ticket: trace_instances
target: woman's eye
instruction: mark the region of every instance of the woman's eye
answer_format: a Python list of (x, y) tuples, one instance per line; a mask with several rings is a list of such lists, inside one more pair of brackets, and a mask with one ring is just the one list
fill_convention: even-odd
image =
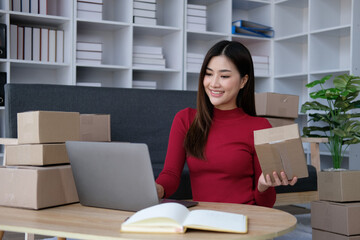
[(231, 76), (220, 76), (223, 78), (229, 78)]
[(211, 76), (213, 74), (206, 72), (205, 75), (207, 76)]

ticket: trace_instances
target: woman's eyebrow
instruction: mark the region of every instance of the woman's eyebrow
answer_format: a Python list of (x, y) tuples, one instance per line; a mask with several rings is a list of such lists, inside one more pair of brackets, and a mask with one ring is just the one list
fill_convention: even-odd
[[(219, 70), (219, 72), (231, 72), (231, 70), (225, 69), (221, 69), (223, 70)], [(205, 69), (212, 71), (214, 70), (208, 67)]]

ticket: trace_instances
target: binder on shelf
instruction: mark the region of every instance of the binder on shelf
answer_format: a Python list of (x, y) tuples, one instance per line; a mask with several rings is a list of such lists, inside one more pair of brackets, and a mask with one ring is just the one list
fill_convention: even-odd
[(4, 24), (0, 23), (0, 58), (5, 58), (7, 57), (6, 42), (6, 24)]
[(21, 11), (21, 0), (12, 0), (11, 3), (11, 7), (12, 11), (22, 12)]
[(30, 27), (24, 27), (24, 60), (26, 60), (31, 61), (32, 59), (32, 28)]
[(21, 12), (28, 13), (30, 13), (30, 0), (21, 0)]
[(32, 49), (32, 60), (35, 61), (40, 61), (40, 50), (41, 46), (40, 41), (41, 36), (40, 32), (40, 28), (33, 27), (32, 30), (32, 44), (33, 42)]
[(41, 36), (41, 50), (40, 48), (41, 53), (40, 57), (40, 61), (45, 62), (47, 62), (49, 58), (48, 57), (48, 53), (49, 35), (49, 29), (45, 28), (41, 28), (41, 32), (40, 30)]
[(206, 17), (207, 16), (206, 11), (207, 10), (195, 9), (188, 8), (187, 11), (187, 15), (190, 16)]
[(205, 24), (206, 24), (206, 17), (194, 16), (189, 16), (191, 15), (187, 16), (187, 22), (190, 23)]
[(156, 54), (140, 53), (133, 53), (133, 58), (145, 58), (158, 59), (162, 59), (164, 58), (163, 54)]
[(17, 59), (19, 59), (23, 60), (24, 58), (24, 27), (20, 26), (18, 26), (17, 29), (18, 29), (17, 33), (17, 37), (18, 49)]
[(274, 37), (274, 31), (272, 27), (246, 20), (238, 20), (232, 22), (232, 33), (235, 34), (239, 34), (251, 36), (262, 37), (270, 38)]
[(202, 5), (192, 4), (187, 4), (187, 9), (195, 9), (202, 10), (206, 10), (207, 6), (206, 8), (206, 5)]
[(156, 3), (157, 0), (134, 0), (134, 2), (141, 2), (152, 3)]
[(48, 45), (49, 51), (49, 62), (55, 62), (56, 60), (56, 30), (52, 29), (49, 29), (49, 41)]
[(233, 21), (233, 23), (232, 24), (237, 27), (245, 28), (256, 29), (268, 29), (268, 30), (272, 29), (272, 27), (265, 25), (257, 23), (252, 21), (244, 20), (236, 20), (238, 21)]
[(14, 24), (10, 24), (10, 58), (13, 59), (17, 59), (18, 45), (17, 40), (18, 30), (18, 26)]
[(62, 30), (56, 30), (56, 62), (61, 63), (65, 62), (64, 61), (64, 31)]
[(39, 9), (39, 14), (41, 14), (46, 15), (47, 13), (47, 0), (39, 0), (38, 4), (39, 6), (38, 5)]
[(232, 26), (232, 34), (236, 34), (250, 36), (257, 37), (270, 38), (274, 37), (274, 30), (271, 29), (267, 30), (257, 30), (244, 28), (240, 27)]
[(78, 0), (78, 2), (92, 3), (99, 4), (103, 4), (103, 0)]
[(37, 0), (30, 0), (30, 13), (35, 14), (39, 14), (39, 1)]
[(76, 63), (82, 64), (95, 65), (100, 65), (102, 64), (101, 60), (97, 59), (81, 59), (77, 58), (76, 61)]
[(6, 83), (6, 72), (0, 72), (0, 106), (4, 106), (5, 102), (5, 97), (4, 86)]

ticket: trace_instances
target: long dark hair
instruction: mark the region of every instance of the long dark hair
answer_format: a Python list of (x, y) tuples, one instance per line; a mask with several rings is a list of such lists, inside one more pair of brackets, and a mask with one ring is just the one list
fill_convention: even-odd
[(237, 107), (242, 108), (245, 113), (252, 116), (256, 116), (254, 94), (254, 73), (252, 57), (248, 49), (242, 44), (240, 42), (223, 40), (217, 43), (212, 47), (210, 48), (205, 57), (202, 65), (199, 78), (197, 98), (197, 112), (194, 120), (189, 129), (185, 138), (184, 145), (186, 152), (190, 155), (200, 159), (205, 159), (204, 150), (206, 144), (209, 131), (211, 126), (214, 108), (207, 95), (203, 86), (203, 82), (208, 64), (213, 57), (223, 55), (227, 57), (236, 66), (241, 78), (248, 75), (248, 80), (244, 87), (239, 92), (237, 98)]

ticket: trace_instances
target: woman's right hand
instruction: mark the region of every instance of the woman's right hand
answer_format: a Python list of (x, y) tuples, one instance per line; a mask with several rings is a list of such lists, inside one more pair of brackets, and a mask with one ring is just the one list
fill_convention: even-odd
[(156, 184), (156, 188), (159, 200), (160, 198), (161, 200), (164, 196), (164, 192), (165, 194), (163, 186), (160, 185), (160, 184), (154, 183)]

